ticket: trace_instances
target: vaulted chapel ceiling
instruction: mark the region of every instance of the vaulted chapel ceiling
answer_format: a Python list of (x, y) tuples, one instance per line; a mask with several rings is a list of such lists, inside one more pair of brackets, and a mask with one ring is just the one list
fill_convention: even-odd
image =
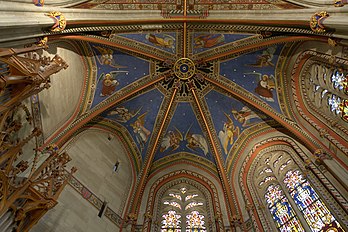
[(80, 36), (66, 37), (75, 40), (86, 40), (79, 45), (92, 65), (88, 72), (90, 77), (87, 94), (83, 108), (82, 117), (94, 118), (93, 123), (103, 122), (105, 124), (116, 126), (131, 148), (139, 171), (145, 163), (150, 167), (154, 163), (182, 153), (194, 160), (205, 163), (213, 169), (218, 159), (220, 163), (225, 163), (236, 155), (239, 138), (245, 138), (257, 128), (280, 124), (272, 117), (281, 115), (284, 105), (281, 101), (283, 89), (279, 88), (280, 71), (284, 61), (281, 54), (287, 51), (289, 46), (282, 41), (283, 37), (269, 33), (218, 31), (197, 30), (193, 24), (190, 30), (184, 24), (184, 31), (179, 24), (176, 30), (153, 30), (141, 32), (118, 33), (114, 30), (94, 32)]
[[(267, 176), (261, 174), (269, 165), (301, 169), (306, 176), (312, 170), (312, 176), (317, 175), (324, 184), (324, 194), (332, 194), (331, 199), (338, 192), (318, 174), (324, 158), (337, 161), (336, 167), (347, 168), (347, 124), (348, 116), (346, 96), (348, 92), (346, 81), (348, 64), (347, 33), (341, 16), (346, 8), (331, 7), (330, 15), (320, 11), (329, 3), (319, 0), (318, 6), (313, 0), (133, 0), (80, 0), (75, 2), (68, 0), (55, 2), (47, 0), (44, 7), (30, 3), (26, 6), (34, 19), (28, 17), (28, 27), (17, 25), (16, 19), (10, 18), (14, 40), (5, 26), (0, 28), (3, 33), (0, 39), (6, 46), (30, 50), (30, 57), (44, 61), (44, 56), (58, 55), (70, 67), (51, 76), (44, 87), (52, 86), (26, 100), (24, 108), (31, 106), (34, 123), (24, 130), (26, 134), (37, 128), (43, 132), (24, 149), (26, 153), (43, 153), (50, 149), (69, 154), (72, 158), (69, 164), (79, 169), (69, 183), (76, 193), (72, 199), (84, 198), (98, 210), (106, 207), (105, 216), (121, 230), (141, 226), (148, 232), (161, 225), (160, 202), (169, 191), (179, 192), (179, 187), (191, 186), (207, 198), (212, 206), (207, 215), (207, 221), (218, 224), (213, 231), (242, 226), (251, 231), (265, 225), (268, 230), (272, 215), (265, 215), (267, 204), (261, 198), (265, 196), (266, 185), (260, 186)], [(339, 215), (346, 204), (346, 199), (338, 199), (334, 205)], [(69, 200), (63, 207), (80, 209)], [(15, 9), (22, 1), (16, 1), (9, 9)], [(59, 11), (48, 12), (60, 4)], [(70, 215), (63, 213), (62, 222)], [(76, 209), (77, 218), (82, 217)], [(339, 176), (339, 171), (331, 173)], [(18, 54), (24, 60), (24, 55)]]

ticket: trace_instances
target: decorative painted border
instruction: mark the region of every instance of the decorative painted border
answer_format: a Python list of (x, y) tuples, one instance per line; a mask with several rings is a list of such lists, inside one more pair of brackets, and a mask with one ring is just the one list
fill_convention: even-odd
[[(76, 191), (86, 200), (93, 205), (96, 209), (100, 210), (103, 204), (103, 201), (99, 198), (76, 178), (77, 177), (72, 176), (69, 181), (69, 185)], [(107, 207), (104, 214), (108, 219), (118, 227), (120, 228), (123, 220), (121, 216), (120, 216), (109, 207)]]

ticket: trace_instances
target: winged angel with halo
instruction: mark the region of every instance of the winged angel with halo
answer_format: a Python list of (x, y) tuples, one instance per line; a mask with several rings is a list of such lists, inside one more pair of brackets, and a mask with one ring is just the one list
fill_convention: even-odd
[(114, 68), (126, 68), (126, 66), (123, 66), (116, 64), (113, 56), (113, 50), (109, 48), (106, 48), (98, 46), (92, 46), (94, 47), (98, 50), (101, 55), (99, 59), (99, 56), (97, 55), (95, 56), (98, 61), (101, 65), (106, 65), (110, 66)]
[(102, 84), (102, 89), (100, 95), (102, 97), (106, 96), (110, 96), (115, 90), (119, 83), (116, 79), (116, 76), (120, 74), (121, 73), (128, 73), (128, 71), (110, 71), (112, 72), (105, 74), (106, 73), (102, 73), (99, 77), (97, 81), (97, 85), (101, 80)]
[(175, 127), (175, 131), (170, 130), (164, 137), (161, 143), (160, 152), (163, 152), (168, 149), (171, 148), (171, 151), (174, 151), (179, 148), (181, 140), (182, 142), (183, 140), (183, 136), (181, 132)]
[(253, 72), (249, 72), (251, 73), (245, 73), (243, 74), (250, 75), (257, 75), (259, 80), (257, 86), (254, 91), (263, 99), (270, 102), (274, 102), (273, 93), (272, 91), (275, 89), (275, 79), (273, 75), (270, 75)]
[(234, 138), (236, 138), (239, 136), (240, 132), (240, 128), (237, 126), (235, 126), (230, 116), (224, 112), (224, 114), (226, 117), (227, 121), (225, 122), (223, 126), (223, 130), (219, 131), (219, 132), (218, 136), (223, 147), (225, 154), (228, 154), (228, 146), (233, 144), (234, 140)]
[(151, 133), (149, 130), (144, 127), (145, 121), (145, 117), (147, 113), (148, 112), (146, 112), (139, 116), (135, 122), (131, 124), (131, 126), (135, 135), (136, 139), (140, 146), (141, 150), (143, 150), (148, 139)]
[(186, 143), (187, 141), (186, 147), (191, 150), (197, 152), (197, 149), (201, 149), (204, 153), (204, 155), (207, 155), (209, 150), (208, 149), (208, 145), (206, 139), (200, 134), (195, 134), (191, 133), (191, 130), (192, 124), (186, 133), (185, 137)]

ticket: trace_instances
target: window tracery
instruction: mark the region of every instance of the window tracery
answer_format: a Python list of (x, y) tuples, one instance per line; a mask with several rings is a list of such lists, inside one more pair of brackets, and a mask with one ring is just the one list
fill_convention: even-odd
[[(266, 166), (261, 169), (266, 176), (258, 179), (257, 183), (262, 192), (267, 206), (267, 210), (270, 214), (275, 224), (276, 228), (280, 231), (311, 231), (315, 232), (322, 231), (344, 231), (342, 227), (311, 185), (309, 181), (305, 178), (292, 158), (287, 154), (280, 152), (277, 154), (270, 154), (260, 160), (265, 161), (259, 165)], [(271, 172), (264, 171), (271, 168)], [(260, 173), (260, 171), (255, 170), (255, 173)]]
[(267, 189), (265, 196), (268, 205), (269, 211), (270, 211), (277, 228), (281, 231), (305, 231), (302, 226), (299, 220), (287, 199), (281, 190), (279, 185), (270, 185)]
[(186, 224), (187, 222), (186, 232), (206, 232), (206, 227), (204, 226), (205, 222), (204, 219), (204, 215), (202, 215), (197, 211), (193, 211), (188, 215), (186, 215), (186, 220), (187, 218)]
[(348, 122), (348, 72), (342, 68), (338, 67), (334, 68), (330, 68), (322, 64), (316, 63), (312, 65), (308, 78), (305, 78), (304, 82), (307, 89), (307, 93), (314, 106), (320, 109), (329, 115), (339, 116), (346, 122)]
[(205, 217), (206, 210), (205, 206), (204, 199), (200, 193), (195, 189), (190, 186), (183, 186), (179, 187), (173, 188), (168, 191), (163, 198), (162, 203), (162, 211), (161, 232), (183, 232), (181, 231), (189, 232), (193, 231), (202, 232), (206, 232)]
[(181, 232), (181, 227), (180, 229), (181, 220), (180, 222), (181, 215), (179, 215), (173, 210), (169, 210), (168, 213), (163, 215), (162, 217), (164, 218), (162, 221), (162, 227), (161, 232)]
[(284, 182), (291, 196), (295, 202), (297, 206), (302, 213), (307, 223), (313, 232), (323, 231), (323, 228), (328, 224), (334, 223), (336, 226), (336, 228), (341, 228), (339, 224), (322, 201), (319, 198), (316, 192), (311, 186), (309, 182), (302, 176), (299, 170), (294, 171), (289, 169), (285, 176)]

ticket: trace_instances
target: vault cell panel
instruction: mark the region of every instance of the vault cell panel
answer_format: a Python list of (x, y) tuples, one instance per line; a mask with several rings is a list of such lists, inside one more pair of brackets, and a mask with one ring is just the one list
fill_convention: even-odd
[(236, 58), (220, 63), (220, 75), (231, 80), (250, 92), (270, 105), (275, 110), (281, 113), (277, 93), (276, 78), (277, 78), (275, 70), (282, 47), (281, 45), (276, 45), (251, 53), (245, 54)]
[(214, 126), (222, 151), (222, 156), (225, 160), (231, 149), (233, 145), (243, 131), (248, 128), (266, 120), (270, 120), (272, 119), (254, 109), (235, 99), (218, 92), (214, 91), (210, 91), (205, 97), (211, 115), (213, 120)]
[(248, 37), (255, 35), (253, 34), (220, 34), (200, 33), (193, 33), (193, 41), (192, 39), (193, 54), (199, 53), (210, 49), (213, 49), (220, 46), (233, 42), (244, 39)]
[(156, 88), (150, 91), (138, 96), (133, 98), (126, 102), (120, 104), (114, 107), (109, 111), (104, 113), (102, 116), (121, 124), (126, 128), (133, 139), (139, 150), (141, 154), (143, 159), (144, 159), (150, 138), (151, 138), (158, 112), (163, 100), (163, 96)]
[(96, 86), (94, 98), (92, 105), (93, 107), (106, 99), (110, 96), (115, 92), (121, 89), (144, 76), (149, 75), (149, 62), (133, 56), (121, 52), (115, 49), (105, 46), (97, 44), (91, 44), (96, 61), (97, 67)]
[(201, 128), (196, 116), (192, 108), (190, 103), (179, 103), (176, 108), (173, 116), (170, 122), (167, 130), (163, 137), (162, 141), (160, 143), (160, 147), (155, 156), (155, 160), (158, 160), (164, 157), (175, 153), (182, 152), (186, 152), (203, 157), (215, 163), (209, 147), (207, 138), (204, 135)]
[(177, 34), (172, 32), (170, 33), (148, 33), (138, 34), (140, 33), (134, 34), (118, 34), (118, 36), (124, 37), (135, 41), (136, 42), (140, 42), (154, 47), (174, 54), (176, 52), (177, 38)]

